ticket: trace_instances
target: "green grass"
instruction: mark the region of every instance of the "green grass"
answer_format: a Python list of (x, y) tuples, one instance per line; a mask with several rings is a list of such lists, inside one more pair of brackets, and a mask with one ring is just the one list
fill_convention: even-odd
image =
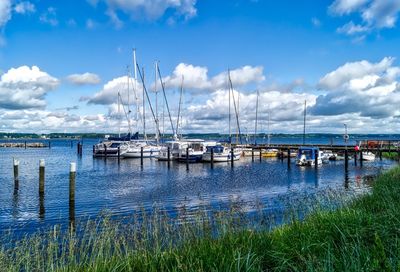
[(395, 151), (388, 153), (390, 152), (382, 152), (382, 157), (389, 159), (396, 160), (400, 159), (399, 158), (398, 153), (395, 149)]
[(169, 216), (160, 211), (149, 217), (144, 212), (138, 217), (130, 218), (128, 222), (117, 223), (106, 217), (100, 221), (89, 221), (83, 228), (76, 231), (82, 235), (79, 240), (75, 232), (62, 232), (56, 228), (52, 231), (17, 241), (13, 249), (0, 249), (0, 267), (5, 271), (399, 271), (400, 264), (400, 166), (379, 177), (373, 187), (372, 193), (358, 198), (345, 206), (333, 211), (316, 211), (300, 222), (294, 217), (294, 222), (270, 231), (255, 229), (248, 218), (241, 213), (240, 209), (210, 214), (201, 210), (187, 222), (187, 210), (181, 212), (173, 222), (182, 222), (174, 225)]

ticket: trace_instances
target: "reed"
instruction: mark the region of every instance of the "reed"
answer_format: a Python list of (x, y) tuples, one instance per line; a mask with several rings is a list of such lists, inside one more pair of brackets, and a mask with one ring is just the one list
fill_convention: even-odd
[(10, 233), (1, 235), (0, 266), (4, 271), (263, 271), (267, 270), (282, 271), (363, 271), (393, 271), (400, 268), (400, 208), (400, 168), (398, 167), (384, 174), (378, 178), (370, 194), (356, 197), (334, 190), (326, 190), (323, 194), (299, 195), (294, 199), (287, 199), (281, 214), (271, 211), (269, 204), (257, 201), (251, 206), (240, 201), (233, 201), (225, 207), (217, 207), (205, 204), (196, 210), (184, 205), (172, 213), (158, 206), (149, 211), (143, 208), (130, 216), (117, 218), (109, 214), (104, 214), (98, 219), (78, 222), (73, 230), (56, 226), (51, 230), (39, 232), (21, 239)]

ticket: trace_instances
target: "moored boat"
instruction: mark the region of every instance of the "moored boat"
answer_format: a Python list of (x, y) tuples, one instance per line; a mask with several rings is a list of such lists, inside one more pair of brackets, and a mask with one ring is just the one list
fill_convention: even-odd
[(374, 161), (376, 156), (374, 153), (370, 152), (362, 152), (362, 159), (365, 161)]
[(314, 147), (300, 147), (297, 154), (296, 165), (303, 166), (315, 166), (315, 161), (317, 160), (318, 165), (322, 164), (322, 158), (321, 160), (322, 155), (322, 151), (319, 151), (319, 149)]
[(220, 144), (217, 144), (213, 146), (208, 146), (206, 147), (206, 151), (203, 155), (203, 156), (202, 160), (206, 162), (211, 162), (212, 160), (215, 162), (228, 162), (232, 160), (232, 155), (233, 155), (233, 160), (236, 161), (240, 159), (242, 152), (241, 150), (236, 150), (234, 149), (232, 154), (232, 150)]

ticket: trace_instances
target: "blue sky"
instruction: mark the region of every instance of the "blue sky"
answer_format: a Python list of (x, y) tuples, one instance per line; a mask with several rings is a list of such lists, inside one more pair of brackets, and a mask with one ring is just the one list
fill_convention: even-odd
[[(25, 132), (84, 132), (88, 131), (111, 132), (118, 130), (117, 93), (121, 93), (123, 101), (127, 105), (127, 65), (132, 66), (132, 48), (137, 48), (138, 64), (144, 67), (147, 88), (154, 90), (154, 61), (159, 61), (173, 115), (175, 119), (181, 75), (185, 77), (184, 114), (182, 128), (184, 132), (227, 132), (228, 92), (226, 70), (231, 68), (235, 95), (240, 98), (239, 108), (242, 130), (253, 131), (255, 115), (256, 90), (260, 91), (260, 126), (266, 127), (269, 113), (273, 132), (301, 132), (302, 104), (307, 100), (310, 132), (342, 132), (344, 123), (348, 123), (351, 132), (391, 133), (400, 131), (400, 95), (398, 51), (400, 40), (398, 21), (400, 0), (323, 0), (319, 1), (215, 0), (75, 0), (71, 1), (51, 0), (0, 0), (0, 131)], [(141, 122), (132, 114), (133, 130), (141, 129)], [(133, 90), (130, 90), (131, 106), (135, 110)], [(128, 129), (126, 119), (122, 118), (123, 131)], [(162, 99), (159, 95), (159, 113), (162, 108)], [(149, 124), (152, 116), (146, 114)], [(151, 93), (153, 105), (156, 97)]]

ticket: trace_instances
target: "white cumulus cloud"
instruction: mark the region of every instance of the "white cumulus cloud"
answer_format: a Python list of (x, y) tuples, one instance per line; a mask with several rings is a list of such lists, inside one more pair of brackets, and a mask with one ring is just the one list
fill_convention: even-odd
[(4, 26), (11, 18), (11, 0), (1, 0), (0, 3), (0, 28)]
[(95, 85), (100, 83), (101, 81), (100, 77), (96, 74), (86, 72), (88, 73), (78, 74), (73, 74), (68, 76), (67, 79), (70, 82), (77, 85)]
[(46, 104), (45, 97), (48, 92), (55, 89), (59, 84), (59, 80), (42, 71), (36, 66), (29, 67), (27, 66), (22, 66), (20, 67), (11, 69), (1, 76), (0, 85), (0, 108), (11, 109), (45, 108)]
[(16, 5), (15, 4), (14, 10), (16, 13), (23, 14), (34, 13), (36, 10), (35, 5), (30, 2), (26, 1), (28, 2), (21, 2)]
[(392, 28), (396, 26), (397, 21), (400, 10), (400, 0), (335, 0), (328, 9), (332, 14), (340, 16), (346, 15), (354, 13), (358, 13), (362, 23), (357, 24), (351, 21), (341, 27), (339, 27), (337, 31), (348, 35), (358, 35), (362, 33), (366, 33), (384, 28)]
[(106, 2), (108, 9), (106, 13), (117, 27), (121, 27), (122, 23), (118, 16), (117, 12), (121, 12), (129, 16), (135, 20), (149, 20), (151, 21), (159, 19), (164, 16), (167, 11), (172, 11), (174, 19), (182, 17), (185, 19), (189, 19), (197, 15), (196, 4), (197, 0), (88, 0), (89, 3), (95, 6), (101, 1)]

